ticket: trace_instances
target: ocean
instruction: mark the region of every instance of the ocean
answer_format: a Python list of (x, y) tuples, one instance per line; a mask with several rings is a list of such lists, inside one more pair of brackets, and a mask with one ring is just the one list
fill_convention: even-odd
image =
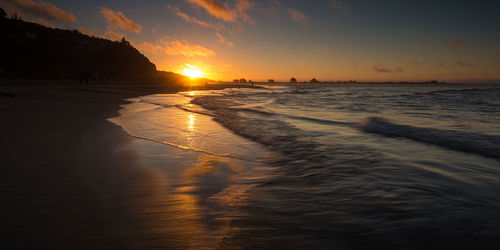
[[(500, 243), (500, 87), (496, 85), (400, 84), (273, 84), (254, 89), (248, 88), (184, 92), (176, 94), (159, 94), (130, 99), (122, 108), (119, 116), (110, 120), (124, 129), (129, 135), (138, 139), (134, 147), (146, 167), (154, 168), (163, 174), (166, 193), (172, 194), (170, 203), (178, 208), (156, 211), (158, 217), (169, 217), (169, 223), (188, 224), (190, 229), (176, 236), (189, 247), (327, 249), (496, 249)], [(156, 223), (152, 227), (175, 227), (166, 223)]]

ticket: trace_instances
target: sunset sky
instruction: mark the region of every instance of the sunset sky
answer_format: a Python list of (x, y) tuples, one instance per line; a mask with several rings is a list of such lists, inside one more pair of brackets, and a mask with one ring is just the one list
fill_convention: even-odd
[(337, 80), (380, 81), (384, 80), (401, 81), (443, 80), (448, 81), (487, 81), (500, 79), (500, 1), (482, 1), (378, 0), (210, 0), (143, 0), (139, 1), (105, 0), (70, 1), (66, 0), (0, 0), (0, 6), (10, 14), (17, 12), (26, 20), (60, 28), (77, 29), (84, 33), (116, 40), (124, 36), (156, 65), (157, 69), (182, 73), (186, 67), (198, 68), (209, 78), (216, 80), (231, 80), (235, 78), (244, 78), (256, 81), (271, 79), (282, 81), (295, 77), (300, 81), (309, 80), (314, 77), (322, 81)]

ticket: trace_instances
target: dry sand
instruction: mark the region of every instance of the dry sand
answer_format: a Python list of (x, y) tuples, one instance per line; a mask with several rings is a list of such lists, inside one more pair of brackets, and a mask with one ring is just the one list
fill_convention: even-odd
[[(161, 202), (169, 199), (162, 182), (153, 169), (141, 166), (133, 152), (126, 146), (132, 139), (118, 127), (105, 119), (118, 115), (119, 106), (127, 98), (154, 93), (174, 92), (179, 89), (143, 85), (85, 86), (69, 84), (42, 86), (0, 86), (0, 159), (2, 171), (0, 175), (0, 209), (2, 229), (0, 245), (1, 249), (24, 248), (92, 249), (99, 248), (153, 248), (188, 247), (177, 235), (190, 228), (185, 225), (178, 225), (184, 230), (151, 230), (150, 222), (155, 220), (155, 213), (160, 210), (168, 213), (168, 206)], [(223, 85), (210, 85), (214, 88), (227, 87)], [(161, 223), (169, 224), (168, 219)]]

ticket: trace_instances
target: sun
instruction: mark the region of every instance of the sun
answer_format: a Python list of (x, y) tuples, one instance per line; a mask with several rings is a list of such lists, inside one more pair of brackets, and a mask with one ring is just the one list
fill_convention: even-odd
[(193, 67), (187, 67), (186, 69), (185, 67), (182, 74), (188, 76), (192, 78), (198, 78), (203, 77), (203, 72)]

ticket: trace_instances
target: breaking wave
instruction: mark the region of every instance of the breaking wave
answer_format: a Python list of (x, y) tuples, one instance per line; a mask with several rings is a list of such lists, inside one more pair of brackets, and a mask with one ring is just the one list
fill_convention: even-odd
[(378, 134), (390, 137), (399, 137), (439, 146), (459, 151), (474, 153), (484, 156), (500, 159), (500, 136), (484, 135), (468, 132), (447, 130), (417, 127), (406, 125), (392, 123), (384, 118), (376, 117), (370, 117), (358, 123), (358, 127), (365, 132)]

